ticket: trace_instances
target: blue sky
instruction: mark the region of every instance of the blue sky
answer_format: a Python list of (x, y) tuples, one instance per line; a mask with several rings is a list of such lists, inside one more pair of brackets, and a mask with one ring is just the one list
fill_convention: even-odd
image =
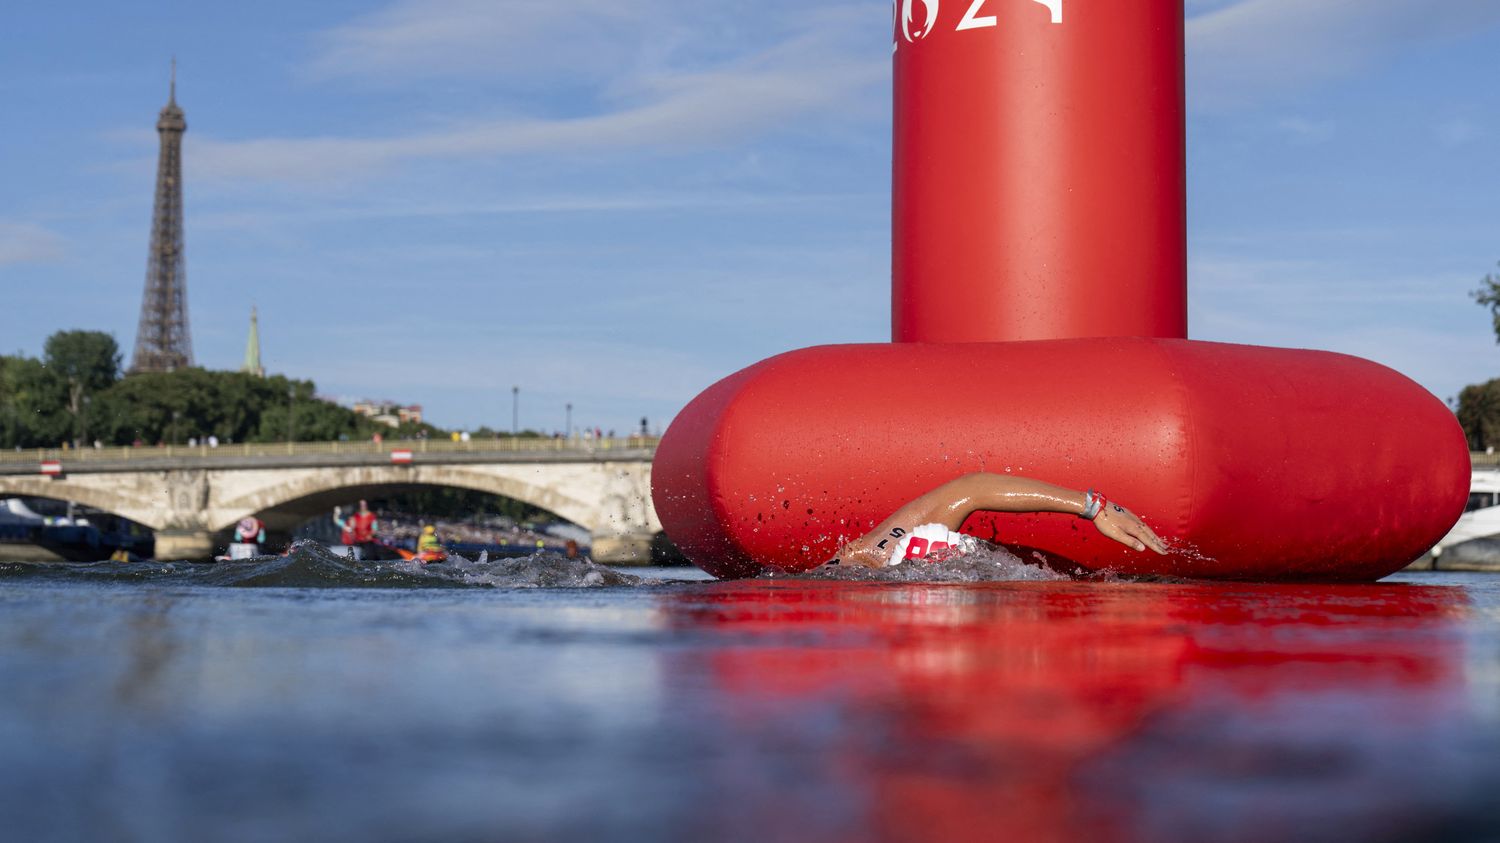
[[(7, 10), (0, 54), (0, 295), (0, 351), (38, 354), (48, 333), (69, 326), (106, 330), (131, 349), (144, 275), (156, 149), (155, 117), (165, 100), (169, 57), (179, 58), (178, 98), (190, 125), (185, 144), (189, 304), (197, 363), (214, 369), (239, 366), (251, 305), (258, 306), (267, 368), (315, 380), (326, 395), (421, 402), (438, 425), (509, 427), (512, 385), (520, 385), (522, 426), (561, 429), (568, 401), (576, 423), (626, 430), (646, 415), (658, 427), (713, 380), (780, 351), (814, 344), (889, 339), (890, 0), (801, 0), (398, 0), (394, 2), (26, 4)], [(1500, 256), (1500, 6), (1492, 0), (1188, 0), (1190, 332), (1193, 338), (1348, 351), (1395, 367), (1446, 400), (1466, 384), (1500, 376), (1500, 357), (1485, 314), (1465, 296)]]

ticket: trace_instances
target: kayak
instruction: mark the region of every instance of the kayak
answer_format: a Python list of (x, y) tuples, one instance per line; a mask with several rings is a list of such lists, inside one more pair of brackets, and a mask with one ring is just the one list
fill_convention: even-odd
[(432, 564), (446, 562), (449, 554), (441, 548), (430, 549), (417, 552), (396, 548), (396, 552), (406, 561), (416, 561), (422, 564)]

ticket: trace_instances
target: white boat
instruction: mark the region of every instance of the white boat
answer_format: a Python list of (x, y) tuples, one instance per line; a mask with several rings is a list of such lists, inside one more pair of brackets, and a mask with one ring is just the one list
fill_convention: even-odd
[(1435, 560), (1448, 548), (1472, 540), (1500, 535), (1500, 470), (1475, 470), (1472, 475), (1469, 499), (1465, 512), (1451, 530), (1429, 552)]

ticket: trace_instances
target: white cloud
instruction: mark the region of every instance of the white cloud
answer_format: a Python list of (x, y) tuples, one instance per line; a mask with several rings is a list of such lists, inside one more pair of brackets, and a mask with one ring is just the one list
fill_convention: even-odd
[(1412, 47), (1471, 34), (1500, 24), (1500, 4), (1492, 0), (1247, 0), (1192, 17), (1187, 22), (1189, 98), (1195, 107), (1212, 109), (1238, 106), (1350, 75)]
[(318, 77), (341, 77), (406, 87), (415, 79), (483, 77), (502, 90), (581, 79), (617, 81), (649, 74), (653, 69), (690, 70), (711, 66), (731, 57), (753, 53), (757, 46), (813, 31), (854, 43), (868, 37), (887, 38), (885, 13), (872, 15), (867, 1), (810, 5), (800, 0), (717, 0), (713, 4), (692, 0), (472, 0), (396, 0), (384, 8), (321, 34), (309, 69)]
[(1185, 8), (1187, 17), (1191, 18), (1197, 16), (1210, 13), (1236, 4), (1242, 0), (1185, 0)]
[(1468, 145), (1482, 139), (1486, 134), (1481, 127), (1472, 121), (1464, 118), (1455, 118), (1443, 121), (1436, 125), (1434, 131), (1438, 140), (1444, 147), (1451, 148)]
[[(588, 48), (588, 57), (563, 61), (584, 75), (600, 75), (581, 113), (569, 116), (513, 116), (465, 121), (432, 131), (385, 137), (326, 137), (231, 140), (196, 137), (187, 160), (194, 181), (324, 184), (355, 180), (409, 160), (482, 158), (534, 154), (669, 152), (741, 142), (745, 137), (776, 129), (847, 102), (860, 102), (888, 81), (889, 61), (879, 50), (848, 49), (846, 16), (824, 12), (810, 17), (769, 45), (744, 46), (737, 52), (667, 64), (660, 57), (617, 67), (599, 59), (633, 47), (627, 33), (612, 33), (611, 47)], [(325, 72), (422, 70), (458, 72), (499, 53), (532, 78), (546, 78), (551, 62), (574, 52), (573, 39), (553, 32), (567, 22), (609, 23), (618, 16), (632, 27), (653, 22), (654, 3), (632, 6), (629, 16), (604, 3), (561, 4), (517, 2), (505, 6), (515, 18), (470, 0), (405, 0), (368, 20), (335, 32), (335, 44), (316, 63)], [(483, 36), (504, 30), (506, 38)], [(534, 64), (517, 57), (536, 56)]]
[(54, 262), (62, 259), (65, 252), (63, 237), (54, 232), (36, 225), (23, 223), (7, 223), (0, 220), (0, 267), (13, 264)]
[(1190, 326), (1193, 339), (1332, 351), (1368, 358), (1401, 372), (1443, 399), (1455, 394), (1463, 385), (1489, 379), (1500, 354), (1495, 348), (1487, 317), (1466, 298), (1476, 283), (1473, 277), (1451, 275), (1373, 277), (1336, 259), (1304, 260), (1272, 260), (1207, 254), (1190, 260)]
[(1284, 306), (1289, 312), (1277, 317), (1278, 322), (1320, 321), (1351, 304), (1384, 305), (1395, 302), (1441, 306), (1466, 302), (1466, 292), (1475, 285), (1475, 279), (1467, 277), (1369, 277), (1360, 270), (1332, 258), (1323, 260), (1249, 259), (1210, 256), (1192, 258), (1189, 272), (1194, 291), (1221, 302), (1242, 298), (1261, 312)]
[(1299, 117), (1284, 117), (1275, 122), (1276, 129), (1294, 142), (1301, 144), (1319, 144), (1334, 138), (1336, 127), (1332, 121), (1324, 120), (1315, 120)]
[(405, 84), (412, 79), (496, 71), (555, 78), (560, 74), (569, 78), (593, 76), (608, 67), (618, 67), (635, 53), (632, 36), (652, 27), (670, 28), (673, 18), (666, 3), (650, 0), (622, 3), (615, 0), (573, 0), (563, 3), (552, 0), (402, 0), (321, 35), (311, 69), (318, 76), (369, 79)]
[[(454, 414), (462, 419), (437, 419), (437, 423), (476, 423), (485, 418), (497, 418), (496, 408), (509, 406), (511, 386), (520, 385), (526, 423), (538, 394), (583, 396), (599, 406), (623, 405), (633, 407), (617, 417), (616, 424), (623, 424), (629, 413), (650, 407), (652, 415), (663, 420), (682, 403), (734, 369), (702, 355), (635, 342), (616, 342), (554, 337), (550, 342), (508, 341), (488, 344), (472, 341), (454, 343), (447, 349), (449, 357), (468, 359), (471, 354), (499, 363), (466, 368), (432, 362), (443, 359), (440, 348), (419, 359), (392, 358), (381, 362), (378, 393), (384, 397), (420, 396), (440, 392), (466, 396), (472, 406)], [(318, 357), (303, 357), (294, 352), (284, 362), (288, 369), (315, 379), (321, 389), (350, 394), (365, 394), (370, 389), (350, 380), (350, 369)], [(748, 358), (737, 363), (742, 366), (754, 361)]]
[(403, 137), (373, 138), (342, 137), (261, 139), (245, 141), (198, 140), (188, 165), (195, 180), (238, 181), (336, 182), (362, 176), (409, 159), (455, 159), (526, 154), (631, 151), (646, 147), (667, 152), (742, 139), (746, 133), (767, 131), (792, 118), (832, 104), (848, 92), (881, 80), (880, 68), (849, 66), (824, 70), (818, 84), (808, 84), (805, 74), (793, 69), (777, 72), (721, 72), (676, 80), (675, 90), (661, 99), (636, 107), (593, 116), (558, 120), (532, 119), (508, 120)]
[(576, 192), (532, 196), (493, 201), (363, 201), (351, 204), (294, 202), (250, 209), (237, 205), (234, 210), (212, 210), (194, 215), (194, 230), (246, 230), (349, 221), (521, 215), (617, 214), (648, 211), (717, 210), (846, 202), (851, 201), (848, 195), (778, 194), (748, 194), (715, 189), (697, 193), (634, 193), (627, 195), (598, 195)]

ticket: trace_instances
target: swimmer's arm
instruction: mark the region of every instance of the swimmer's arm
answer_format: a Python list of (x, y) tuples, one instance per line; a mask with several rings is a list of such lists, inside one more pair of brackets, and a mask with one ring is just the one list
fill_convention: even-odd
[(1013, 513), (1052, 512), (1080, 515), (1086, 506), (1086, 493), (1025, 477), (984, 473), (974, 473), (950, 481), (919, 497), (897, 511), (890, 520), (910, 524), (938, 523), (953, 531), (957, 530), (968, 517), (977, 511), (988, 511)]
[[(966, 474), (935, 489), (906, 505), (928, 505), (927, 518), (955, 530), (976, 511), (1012, 511), (1017, 514), (1029, 511), (1055, 511), (1059, 513), (1082, 514), (1088, 504), (1087, 493), (1027, 477), (1015, 477), (1009, 474)], [(1094, 517), (1094, 525), (1105, 535), (1132, 549), (1167, 553), (1167, 545), (1129, 509), (1113, 502)]]
[(890, 551), (879, 544), (898, 528), (908, 531), (918, 525), (937, 523), (955, 532), (974, 511), (1021, 512), (1056, 512), (1081, 514), (1086, 504), (1084, 493), (1029, 478), (985, 473), (975, 473), (960, 477), (937, 487), (902, 506), (868, 533), (841, 548), (838, 555), (844, 563), (874, 567), (884, 566)]
[[(926, 507), (924, 519), (913, 523), (937, 522), (954, 531), (975, 511), (987, 511), (1016, 513), (1051, 512), (1081, 515), (1087, 506), (1087, 493), (1029, 478), (976, 472), (949, 482), (912, 502), (909, 507)], [(1111, 503), (1092, 520), (1098, 530), (1107, 537), (1138, 551), (1150, 550), (1164, 555), (1168, 551), (1161, 539), (1135, 515), (1121, 505)]]
[[(975, 511), (1019, 513), (1050, 512), (1081, 515), (1087, 504), (1085, 493), (1026, 477), (975, 472), (950, 481), (920, 496), (899, 509), (869, 533), (841, 549), (840, 557), (856, 564), (875, 566), (883, 564), (884, 550), (877, 543), (898, 526), (908, 530), (920, 524), (937, 523), (955, 532)], [(1150, 549), (1160, 554), (1166, 554), (1166, 547), (1156, 535), (1128, 510), (1112, 504), (1093, 521), (1102, 534), (1136, 550)]]

